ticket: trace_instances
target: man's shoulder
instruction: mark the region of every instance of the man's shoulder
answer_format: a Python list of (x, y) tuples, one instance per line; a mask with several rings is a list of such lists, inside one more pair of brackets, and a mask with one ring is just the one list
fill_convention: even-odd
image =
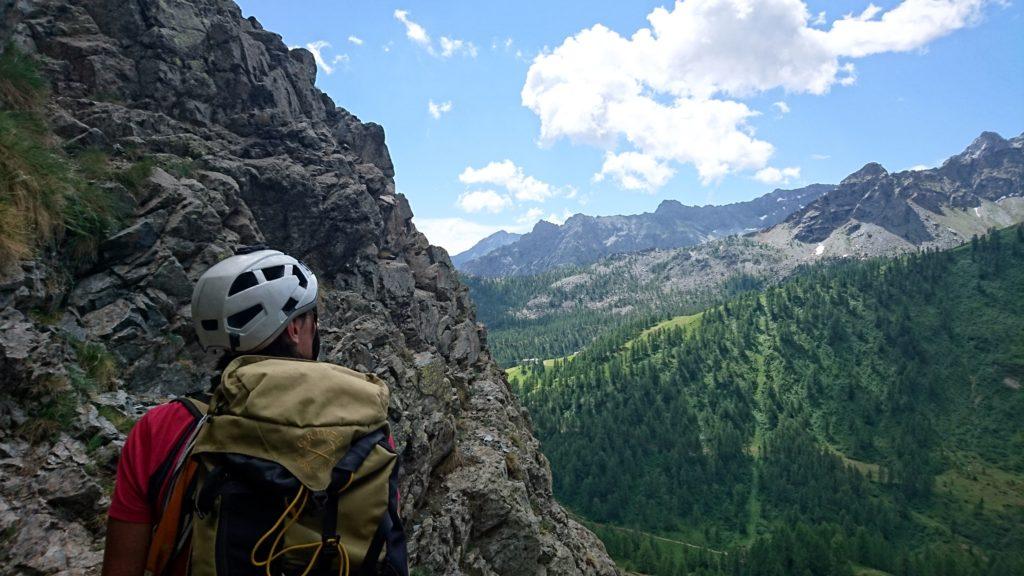
[(158, 433), (179, 430), (194, 420), (194, 414), (180, 401), (171, 401), (156, 406), (148, 410), (140, 419), (137, 425), (151, 430)]

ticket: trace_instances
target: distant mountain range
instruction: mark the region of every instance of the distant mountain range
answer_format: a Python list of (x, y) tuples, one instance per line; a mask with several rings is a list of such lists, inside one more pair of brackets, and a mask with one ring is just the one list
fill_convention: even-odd
[(497, 249), (515, 242), (524, 235), (501, 230), (490, 235), (476, 243), (473, 247), (451, 257), (452, 262), (456, 267), (460, 267), (467, 262), (481, 257)]
[(718, 238), (755, 231), (780, 222), (794, 212), (834, 189), (834, 185), (815, 184), (795, 190), (777, 190), (750, 201), (718, 206), (686, 206), (675, 200), (664, 200), (653, 213), (616, 216), (590, 216), (577, 213), (560, 226), (544, 221), (537, 223), (531, 232), (516, 238), (507, 233), (497, 238), (497, 234), (486, 238), (469, 250), (455, 256), (452, 261), (464, 273), (486, 277), (534, 274), (561, 266), (589, 264), (616, 253), (629, 253), (652, 249), (669, 249), (690, 246)]
[(959, 244), (993, 227), (1004, 227), (1024, 220), (1024, 134), (1008, 140), (993, 132), (984, 132), (963, 152), (948, 159), (938, 168), (890, 173), (877, 163), (868, 164), (842, 181), (838, 187), (790, 215), (782, 222), (754, 236), (757, 240), (789, 249), (805, 256), (869, 256), (899, 253), (919, 248), (945, 248)]
[(504, 232), (488, 238), (453, 259), (457, 267), (466, 274), (484, 277), (536, 274), (562, 266), (592, 264), (612, 255), (683, 248), (730, 235), (744, 234), (759, 242), (774, 246), (798, 261), (829, 257), (862, 257), (900, 253), (920, 248), (947, 248), (969, 240), (974, 234), (1024, 221), (1024, 134), (1008, 140), (993, 132), (984, 132), (961, 153), (950, 158), (937, 168), (890, 173), (878, 163), (869, 163), (836, 185), (818, 184), (794, 190), (778, 190), (751, 201), (721, 206), (686, 206), (674, 200), (663, 201), (654, 212), (635, 215), (598, 217), (576, 214), (560, 226), (541, 220), (530, 233), (518, 237)]

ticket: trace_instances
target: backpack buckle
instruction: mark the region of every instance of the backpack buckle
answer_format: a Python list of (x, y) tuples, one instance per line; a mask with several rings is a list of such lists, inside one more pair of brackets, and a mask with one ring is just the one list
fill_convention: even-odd
[(340, 535), (326, 536), (326, 534), (323, 538), (323, 543), (324, 549), (322, 553), (337, 553), (337, 549), (340, 541)]

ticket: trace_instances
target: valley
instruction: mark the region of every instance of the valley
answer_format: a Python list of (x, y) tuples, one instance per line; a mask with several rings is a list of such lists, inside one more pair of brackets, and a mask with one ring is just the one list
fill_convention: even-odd
[[(611, 330), (572, 357), (546, 362), (527, 362), (510, 371), (510, 379), (529, 411), (553, 470), (556, 497), (588, 520), (623, 565), (652, 573), (718, 573), (751, 574), (796, 573), (802, 562), (811, 573), (1008, 574), (1020, 570), (1024, 513), (1019, 490), (1024, 484), (1024, 429), (1018, 417), (1024, 398), (1016, 384), (1024, 373), (1024, 228), (1018, 226), (985, 236), (954, 250), (868, 260), (831, 262), (795, 271), (788, 279), (761, 291), (742, 292), (696, 315)], [(624, 527), (699, 547), (688, 551), (603, 526)], [(730, 561), (709, 557), (703, 548), (728, 551)]]

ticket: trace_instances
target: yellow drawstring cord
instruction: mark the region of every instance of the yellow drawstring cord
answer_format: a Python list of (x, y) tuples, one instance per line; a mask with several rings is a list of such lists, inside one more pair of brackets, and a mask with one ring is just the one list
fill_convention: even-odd
[[(274, 561), (285, 554), (294, 551), (317, 547), (305, 569), (300, 576), (307, 576), (315, 565), (323, 547), (324, 541), (289, 546), (275, 552), (283, 536), (293, 526), (300, 516), (308, 501), (308, 492), (304, 486), (300, 486), (299, 490), (286, 509), (274, 524), (257, 542), (250, 554), (250, 561), (255, 566), (265, 566), (266, 576), (271, 576), (271, 566)], [(339, 569), (339, 576), (349, 576), (350, 560), (346, 549), (338, 537), (332, 541), (339, 553), (340, 562)], [(256, 560), (257, 553), (264, 543), (274, 532), (278, 532), (265, 560)], [(351, 475), (345, 485), (338, 490), (339, 493), (347, 489), (354, 479), (354, 475)], [(278, 531), (278, 526), (295, 510), (290, 520)], [(301, 504), (296, 507), (301, 498)]]

